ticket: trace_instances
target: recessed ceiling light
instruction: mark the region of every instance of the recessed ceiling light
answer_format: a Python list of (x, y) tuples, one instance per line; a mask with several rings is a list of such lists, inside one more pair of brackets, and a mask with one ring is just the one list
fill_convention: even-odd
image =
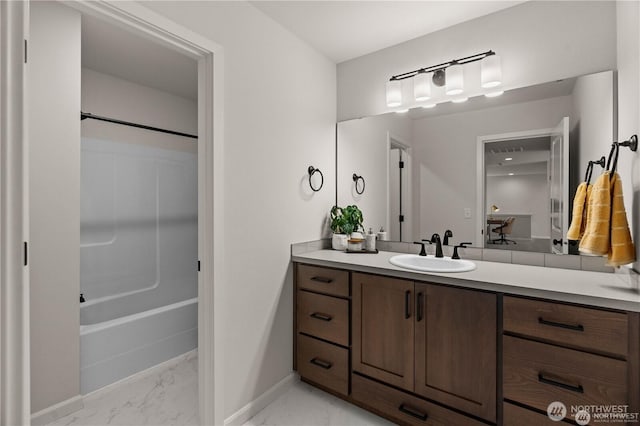
[(503, 91), (496, 91), (494, 92), (487, 93), (486, 92), (485, 97), (490, 98), (497, 97), (503, 94), (505, 92)]
[(468, 97), (464, 97), (462, 98), (452, 99), (452, 102), (455, 103), (462, 103), (467, 101), (468, 99)]
[(507, 174), (510, 176), (513, 176), (515, 174), (512, 172)]
[(403, 109), (401, 110), (397, 110), (396, 113), (405, 113), (409, 111), (409, 109)]
[(436, 107), (436, 104), (425, 104), (427, 105), (422, 105), (422, 108), (429, 109), (427, 108), (432, 108)]
[(506, 160), (504, 161), (510, 161), (514, 158), (510, 157), (508, 157), (504, 159)]

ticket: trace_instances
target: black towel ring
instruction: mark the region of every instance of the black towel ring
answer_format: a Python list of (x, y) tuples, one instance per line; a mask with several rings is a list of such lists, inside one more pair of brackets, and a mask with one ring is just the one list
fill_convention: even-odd
[[(320, 191), (324, 183), (324, 178), (322, 172), (318, 169), (314, 168), (313, 166), (309, 166), (308, 169), (308, 175), (309, 173), (308, 181), (311, 189), (315, 192), (316, 192)], [(319, 187), (315, 188), (312, 183), (312, 178), (313, 176), (316, 172), (320, 174), (321, 181)]]
[(604, 156), (602, 156), (599, 160), (595, 161), (589, 161), (587, 169), (585, 176), (585, 181), (588, 186), (589, 184), (592, 176), (593, 166), (597, 164), (598, 165), (600, 165), (603, 169), (605, 166), (605, 160), (606, 160)]
[[(617, 163), (619, 154), (619, 148), (620, 144), (618, 142), (614, 142), (612, 145), (608, 158), (607, 163), (606, 170), (613, 174), (615, 173), (617, 167)], [(613, 158), (613, 163), (612, 161)]]
[[(362, 195), (364, 193), (365, 187), (365, 181), (363, 177), (358, 175), (354, 173), (352, 178), (355, 183), (355, 188), (356, 192), (358, 195)], [(360, 190), (358, 189), (359, 185), (357, 184), (361, 181), (362, 183), (362, 189)]]

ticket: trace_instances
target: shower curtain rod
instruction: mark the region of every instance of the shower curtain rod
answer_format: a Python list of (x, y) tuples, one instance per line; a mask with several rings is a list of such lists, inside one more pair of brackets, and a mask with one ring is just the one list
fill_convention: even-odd
[(186, 133), (169, 130), (135, 123), (120, 120), (101, 116), (88, 113), (81, 112), (80, 116), (81, 120), (88, 119), (86, 118), (102, 121), (123, 125), (154, 131), (197, 139), (199, 136)]

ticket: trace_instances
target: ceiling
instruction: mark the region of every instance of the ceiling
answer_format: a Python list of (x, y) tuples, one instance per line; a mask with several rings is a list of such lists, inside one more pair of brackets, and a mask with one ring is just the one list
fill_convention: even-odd
[(90, 16), (82, 15), (82, 65), (93, 70), (157, 89), (182, 97), (197, 100), (197, 62), (193, 59), (148, 39)]
[(250, 3), (336, 63), (342, 62), (470, 20), (510, 7), (523, 2), (502, 0), (498, 1), (473, 0), (469, 1), (435, 1), (423, 0), (421, 1), (251, 1)]

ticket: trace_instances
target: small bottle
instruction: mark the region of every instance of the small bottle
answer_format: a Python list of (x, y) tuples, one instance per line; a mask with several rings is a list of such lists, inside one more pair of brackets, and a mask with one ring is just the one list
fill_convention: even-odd
[(370, 228), (368, 234), (366, 234), (365, 238), (366, 242), (365, 246), (367, 251), (375, 251), (376, 249), (376, 234), (373, 233), (372, 228)]
[(377, 235), (378, 235), (378, 239), (382, 241), (386, 241), (388, 238), (388, 234), (381, 225), (380, 230)]

